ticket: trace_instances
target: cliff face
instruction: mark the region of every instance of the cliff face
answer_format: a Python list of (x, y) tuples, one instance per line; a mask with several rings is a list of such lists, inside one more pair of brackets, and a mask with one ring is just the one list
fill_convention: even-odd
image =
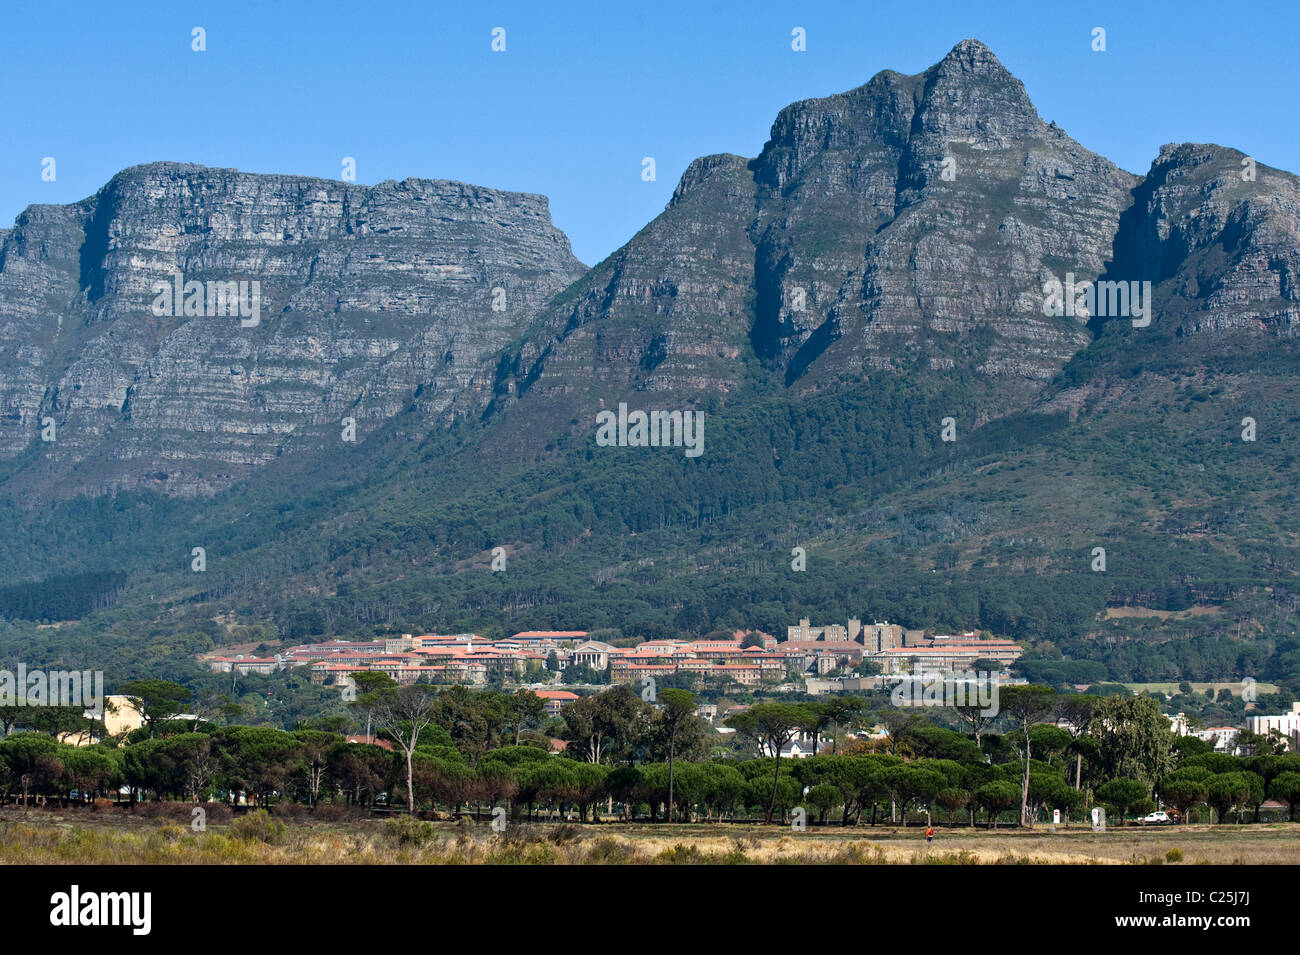
[[(36, 206), (26, 211), (0, 243), (0, 457), (25, 456), (24, 479), (73, 494), (145, 486), (182, 494), (205, 493), (240, 479), (282, 451), (290, 435), (319, 432), (318, 442), (341, 441), (344, 417), (355, 418), (358, 441), (377, 423), (410, 406), (415, 395), (436, 420), (464, 390), (483, 386), (482, 364), (526, 328), (542, 304), (584, 272), (564, 235), (551, 224), (546, 198), (442, 181), (405, 180), (368, 187), (300, 177), (258, 175), (161, 162), (125, 170), (89, 200), (67, 207)], [(209, 307), (213, 282), (257, 283), (259, 312), (253, 319)], [(176, 303), (160, 301), (157, 283), (171, 283), (202, 282), (198, 300), (186, 289)], [(40, 439), (44, 419), (54, 419), (53, 442)], [(185, 300), (196, 300), (201, 314), (186, 314)]]
[(1136, 179), (1039, 119), (1022, 86), (981, 43), (968, 39), (932, 69), (913, 77), (886, 71), (849, 93), (794, 104), (781, 112), (758, 159), (714, 155), (691, 164), (666, 211), (543, 313), (528, 343), (500, 368), (497, 407), (507, 407), (531, 390), (530, 415), (553, 413), (555, 421), (639, 390), (650, 405), (711, 392), (725, 395), (754, 372), (798, 393), (824, 388), (837, 378), (876, 373), (949, 376), (956, 369), (972, 374), (977, 389), (1007, 407), (1023, 404), (1092, 338), (1081, 318), (1044, 316), (1042, 283), (1071, 271), (1082, 281), (1102, 274)]
[(527, 395), (526, 418), (566, 426), (573, 414), (583, 415), (609, 400), (633, 390), (645, 391), (653, 402), (670, 402), (683, 395), (732, 392), (741, 383), (753, 319), (753, 282), (755, 247), (747, 231), (753, 217), (755, 186), (748, 162), (738, 156), (720, 155), (696, 160), (687, 170), (668, 208), (624, 246), (572, 286), (543, 312), (521, 348), (507, 356), (497, 371), (495, 412), (510, 408)]
[[(864, 370), (966, 370), (993, 380), (1006, 399), (1022, 399), (1090, 340), (1077, 320), (1042, 315), (1042, 282), (1067, 270), (1088, 279), (1101, 272), (1135, 179), (1040, 120), (1023, 87), (980, 42), (969, 39), (955, 47), (943, 61), (917, 77), (883, 72), (857, 91), (789, 106), (778, 118), (770, 140), (756, 163), (760, 210), (752, 229), (757, 246), (755, 346), (785, 363), (787, 383)], [(794, 308), (796, 288), (806, 289), (804, 309)]]
[(1300, 323), (1300, 178), (1259, 164), (1240, 152), (1213, 145), (1183, 144), (1164, 146), (1135, 195), (1135, 204), (1125, 215), (1115, 241), (1115, 260), (1109, 271), (1127, 280), (1142, 278), (1160, 283), (1156, 303), (1166, 330), (1182, 337), (1205, 332), (1244, 329), (1293, 336)]
[[(794, 399), (866, 377), (920, 383), (958, 381), (957, 413), (976, 423), (1027, 408), (1077, 411), (1118, 377), (1138, 380), (1115, 365), (1139, 351), (1166, 367), (1190, 360), (1176, 343), (1236, 334), (1232, 349), (1264, 349), (1300, 322), (1300, 189), (1294, 176), (1261, 166), (1243, 178), (1242, 154), (1215, 146), (1166, 146), (1145, 178), (1124, 172), (1040, 119), (1021, 84), (982, 43), (967, 39), (921, 75), (882, 72), (858, 89), (782, 109), (758, 158), (712, 155), (690, 164), (665, 211), (604, 262), (586, 271), (550, 220), (545, 198), (452, 183), (410, 180), (371, 187), (163, 163), (126, 170), (89, 200), (66, 207), (32, 206), (0, 239), (0, 481), (9, 458), (8, 488), (65, 495), (138, 487), (202, 495), (245, 477), (279, 454), (330, 453), (351, 417), (358, 441), (407, 408), (424, 428), (466, 417), (497, 429), (483, 445), (511, 458), (550, 454), (565, 433), (589, 432), (595, 411), (628, 400), (643, 409), (728, 400), (747, 389)], [(1044, 284), (1071, 279), (1152, 282), (1154, 309), (1147, 332), (1099, 315), (1049, 313)], [(154, 308), (157, 282), (258, 282), (260, 320)], [(45, 419), (54, 421), (55, 441), (40, 440)], [(1132, 344), (1098, 349), (1122, 331)], [(1204, 344), (1198, 362), (1224, 348)]]

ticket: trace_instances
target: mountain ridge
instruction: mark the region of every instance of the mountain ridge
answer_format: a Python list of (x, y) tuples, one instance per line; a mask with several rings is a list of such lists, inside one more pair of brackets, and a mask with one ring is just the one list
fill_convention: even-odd
[[(798, 616), (879, 613), (915, 626), (980, 627), (1026, 642), (1031, 658), (1102, 660), (1115, 678), (1254, 674), (1296, 633), (1300, 528), (1288, 503), (1299, 417), (1295, 176), (1258, 164), (1249, 183), (1236, 150), (1182, 143), (1163, 148), (1145, 177), (1126, 172), (1040, 119), (1022, 86), (981, 43), (965, 40), (934, 67), (910, 77), (886, 70), (850, 92), (789, 105), (757, 158), (718, 153), (688, 164), (663, 212), (590, 270), (555, 252), (558, 230), (523, 228), (466, 286), (437, 322), (490, 318), (489, 295), (512, 252), (527, 252), (538, 271), (524, 302), (453, 363), (440, 339), (410, 339), (418, 360), (386, 378), (377, 362), (342, 400), (288, 431), (285, 418), (235, 422), (245, 460), (224, 464), (235, 480), (190, 482), (184, 498), (162, 482), (88, 482), (74, 471), (43, 498), (26, 496), (49, 475), (31, 432), (0, 481), (8, 532), (44, 543), (33, 554), (0, 558), (0, 578), (34, 580), (94, 567), (127, 572), (121, 607), (85, 623), (124, 645), (153, 640), (151, 627), (227, 640), (229, 619), (290, 638), (422, 628), (617, 627), (632, 635), (703, 633), (716, 626), (778, 628)], [(706, 452), (697, 459), (593, 444), (595, 412), (623, 403), (642, 410), (703, 410)], [(337, 298), (377, 296), (348, 311), (355, 330), (411, 315), (391, 274), (334, 268), (340, 278), (297, 287), (298, 317), (329, 329)], [(52, 258), (17, 254), (28, 233), (6, 237), (0, 255), (51, 281), (50, 315), (81, 293), (76, 221), (53, 206), (39, 212)], [(1079, 283), (1151, 281), (1154, 306), (1146, 327), (1127, 314), (1046, 314), (1046, 283), (1069, 276)], [(1110, 605), (1183, 609), (1196, 603), (1210, 610), (1193, 622), (1107, 617)], [(390, 237), (357, 253), (403, 276), (412, 254)], [(337, 419), (358, 405), (369, 412), (355, 444), (339, 443)], [(79, 335), (123, 317), (106, 313), (67, 312)], [(255, 363), (220, 353), (212, 368), (238, 379)], [(281, 427), (271, 456), (250, 434), (268, 421)], [(1217, 620), (1248, 619), (1246, 641), (1224, 637)], [(188, 572), (189, 550), (207, 548), (207, 577)], [(186, 408), (144, 388), (143, 407)], [(790, 570), (793, 547), (806, 550), (808, 573)], [(197, 243), (199, 258), (245, 252)], [(572, 282), (543, 274), (548, 261), (572, 271)], [(489, 571), (496, 547), (508, 554), (508, 571)], [(127, 273), (139, 300), (151, 275)], [(432, 296), (454, 285), (427, 283), (412, 294)], [(178, 427), (175, 460), (191, 454)], [(66, 540), (84, 527), (84, 548)]]

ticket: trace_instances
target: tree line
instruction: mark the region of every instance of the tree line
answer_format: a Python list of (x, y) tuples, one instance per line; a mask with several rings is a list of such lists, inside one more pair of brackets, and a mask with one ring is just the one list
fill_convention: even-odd
[[(1067, 820), (1097, 805), (1119, 821), (1163, 805), (1199, 822), (1257, 821), (1267, 798), (1283, 803), (1292, 819), (1300, 800), (1300, 754), (1270, 751), (1267, 739), (1247, 740), (1257, 754), (1242, 758), (1215, 752), (1196, 737), (1176, 737), (1151, 697), (1066, 695), (1035, 685), (1001, 687), (996, 716), (972, 706), (920, 711), (849, 694), (806, 702), (760, 702), (728, 715), (721, 735), (697, 714), (697, 700), (686, 690), (666, 689), (650, 702), (623, 685), (570, 703), (553, 719), (535, 694), (397, 685), (381, 674), (361, 674), (352, 718), (372, 742), (347, 742), (343, 717), (309, 721), (293, 730), (174, 718), (189, 701), (186, 688), (160, 680), (136, 681), (128, 698), (143, 724), (122, 738), (75, 746), (78, 713), (39, 713), (44, 729), (23, 728), (0, 739), (0, 790), (7, 801), (77, 803), (108, 795), (133, 806), (142, 800), (244, 801), (259, 807), (290, 800), (313, 808), (323, 804), (483, 814), (504, 806), (514, 819), (553, 813), (585, 822), (606, 819), (689, 822), (760, 818), (769, 823), (785, 822), (799, 809), (811, 824), (902, 824), (919, 812), (929, 821), (996, 826), (1009, 815), (1028, 827), (1059, 809)], [(788, 746), (814, 737), (830, 742), (817, 755), (792, 760)]]

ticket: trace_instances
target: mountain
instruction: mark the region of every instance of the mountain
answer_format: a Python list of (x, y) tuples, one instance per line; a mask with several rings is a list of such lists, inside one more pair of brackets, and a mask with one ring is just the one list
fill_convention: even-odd
[[(318, 446), (340, 440), (345, 416), (354, 419), (359, 438), (421, 396), (431, 416), (443, 413), (462, 392), (483, 388), (482, 364), (526, 327), (539, 307), (585, 271), (550, 218), (546, 198), (443, 181), (409, 180), (366, 187), (303, 177), (255, 175), (172, 162), (126, 169), (90, 199), (66, 207), (36, 206), (23, 213), (0, 247), (0, 456), (21, 462), (12, 484), (24, 492), (67, 496), (151, 487), (179, 495), (209, 494), (244, 478), (297, 442)], [(260, 312), (233, 318), (199, 297), (200, 316), (185, 314), (186, 285), (160, 302), (157, 284), (200, 283), (257, 282)], [(53, 421), (53, 440), (41, 440), (44, 420)]]
[(1084, 280), (1101, 274), (1136, 179), (1040, 119), (1019, 83), (981, 42), (967, 39), (918, 77), (884, 72), (850, 93), (793, 104), (780, 113), (760, 157), (710, 156), (690, 165), (665, 212), (544, 312), (528, 342), (514, 356), (498, 389), (506, 406), (527, 390), (576, 403), (575, 382), (588, 401), (624, 390), (646, 391), (660, 402), (699, 391), (732, 392), (744, 376), (741, 359), (752, 356), (778, 384), (800, 394), (846, 378), (882, 373), (934, 379), (959, 369), (971, 372), (973, 392), (1004, 408), (1023, 404), (1091, 339), (1081, 321), (1043, 316), (1041, 284), (1070, 270)]
[[(129, 170), (86, 203), (24, 212), (0, 249), (0, 318), (9, 463), (0, 477), (0, 532), (34, 545), (0, 554), (0, 615), (56, 617), (51, 596), (95, 584), (56, 631), (11, 623), (25, 652), (51, 659), (108, 658), (125, 673), (164, 661), (180, 675), (191, 652), (211, 645), (422, 629), (600, 628), (644, 638), (863, 615), (937, 628), (977, 627), (1027, 643), (1026, 673), (1045, 679), (1278, 679), (1300, 684), (1300, 521), (1292, 504), (1300, 412), (1297, 272), (1298, 178), (1219, 145), (1167, 145), (1144, 177), (1122, 171), (1039, 117), (1022, 86), (981, 42), (966, 39), (924, 74), (880, 73), (859, 89), (782, 109), (759, 157), (707, 156), (689, 165), (665, 210), (606, 260), (584, 271), (550, 223), (544, 200), (447, 183), (350, 185), (166, 165)], [(155, 319), (148, 308), (153, 282), (172, 272), (262, 282), (269, 306), (253, 329), (228, 318)], [(616, 407), (703, 412), (703, 453), (597, 444), (596, 414)], [(38, 441), (39, 417), (56, 419), (56, 442)], [(338, 440), (343, 416), (358, 420), (356, 443)], [(202, 574), (189, 564), (193, 546), (208, 554)], [(495, 288), (506, 289), (507, 311), (491, 311)]]

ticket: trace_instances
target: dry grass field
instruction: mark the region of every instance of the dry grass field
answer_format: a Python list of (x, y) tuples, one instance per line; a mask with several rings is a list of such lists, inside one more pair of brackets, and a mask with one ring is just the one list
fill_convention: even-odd
[(504, 833), (493, 832), (487, 822), (427, 822), (404, 819), (282, 820), (258, 814), (210, 824), (201, 832), (192, 831), (185, 818), (158, 818), (120, 813), (8, 809), (0, 813), (0, 864), (882, 864), (1300, 864), (1300, 824), (1126, 828), (1096, 834), (1083, 827), (1026, 830), (940, 829), (933, 845), (927, 846), (921, 829), (813, 827), (799, 834), (787, 828), (723, 824), (635, 825), (511, 824)]

